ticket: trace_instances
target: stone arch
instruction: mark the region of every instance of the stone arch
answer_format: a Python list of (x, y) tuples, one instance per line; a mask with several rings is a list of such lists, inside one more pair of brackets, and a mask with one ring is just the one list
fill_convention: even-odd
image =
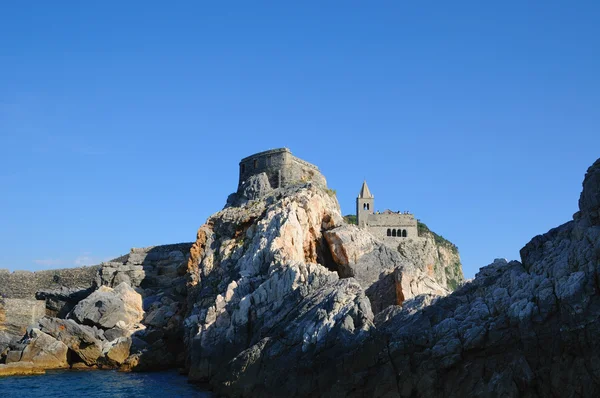
[(391, 236), (391, 229), (387, 229), (387, 236)]
[(402, 232), (402, 237), (407, 237), (407, 231), (405, 228)]
[(396, 234), (396, 229), (393, 229), (392, 232), (392, 236), (394, 237), (398, 236)]

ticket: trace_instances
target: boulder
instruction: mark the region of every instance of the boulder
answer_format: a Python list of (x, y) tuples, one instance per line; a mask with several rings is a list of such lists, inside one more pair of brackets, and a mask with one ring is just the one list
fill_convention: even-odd
[(62, 286), (57, 289), (48, 289), (37, 291), (35, 296), (37, 300), (46, 300), (46, 314), (61, 318), (65, 318), (67, 315), (77, 303), (90, 295), (94, 291), (94, 286), (86, 288), (69, 288)]
[(45, 369), (51, 369), (68, 368), (67, 355), (68, 347), (60, 341), (36, 328), (32, 328), (28, 332), (24, 339), (28, 343), (23, 351), (20, 358), (19, 362), (31, 362), (37, 367)]
[(69, 348), (75, 352), (87, 365), (94, 365), (98, 359), (103, 355), (102, 348), (102, 342), (97, 330), (94, 330), (92, 327), (78, 324), (73, 320), (66, 320), (55, 318), (44, 318), (38, 322), (41, 330), (64, 343)]
[(128, 358), (130, 354), (130, 350), (132, 343), (132, 339), (129, 337), (121, 337), (114, 341), (107, 344), (104, 349), (104, 353), (106, 362), (111, 365), (116, 366), (121, 365)]
[(142, 320), (144, 313), (142, 306), (142, 296), (138, 293), (126, 283), (122, 283), (113, 289), (106, 286), (102, 286), (88, 297), (77, 304), (69, 316), (80, 324), (93, 325), (103, 329), (110, 329), (115, 327), (118, 322), (122, 322), (128, 327), (132, 327)]

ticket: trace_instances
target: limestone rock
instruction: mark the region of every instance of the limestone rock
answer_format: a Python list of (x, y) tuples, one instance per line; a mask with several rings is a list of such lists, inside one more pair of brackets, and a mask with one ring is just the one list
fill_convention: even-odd
[(36, 328), (32, 328), (27, 334), (25, 338), (27, 345), (23, 351), (20, 358), (19, 362), (29, 362), (33, 363), (35, 367), (46, 369), (68, 368), (67, 356), (68, 346)]
[[(196, 294), (192, 298), (193, 309), (185, 322), (192, 335), (191, 379), (209, 381), (217, 393), (234, 396), (398, 396), (415, 397), (514, 396), (536, 397), (557, 396), (600, 396), (598, 364), (600, 349), (600, 295), (597, 276), (600, 272), (600, 227), (595, 220), (600, 187), (595, 178), (600, 160), (587, 173), (578, 216), (572, 221), (531, 240), (521, 251), (521, 262), (498, 259), (480, 270), (476, 277), (446, 297), (433, 294), (440, 287), (444, 288), (457, 276), (447, 275), (446, 286), (441, 285), (435, 267), (430, 274), (405, 253), (390, 254), (350, 228), (335, 230), (336, 224), (321, 228), (331, 250), (330, 270), (339, 264), (350, 278), (330, 280), (319, 266), (311, 266), (287, 245), (278, 245), (275, 237), (285, 235), (288, 242), (302, 235), (305, 225), (272, 221), (288, 213), (289, 206), (306, 193), (286, 192), (276, 203), (260, 200), (261, 214), (243, 232), (243, 241), (230, 232), (239, 229), (234, 222), (225, 234), (217, 228), (219, 215), (206, 225), (202, 249), (198, 254)], [(408, 292), (401, 305), (383, 308), (374, 319), (361, 303), (382, 301), (392, 281), (396, 292)], [(272, 222), (273, 230), (261, 230), (261, 222)], [(418, 252), (422, 249), (406, 245), (403, 249)], [(365, 297), (374, 286), (376, 295)]]
[(110, 329), (116, 326), (117, 322), (123, 322), (127, 325), (132, 326), (138, 323), (142, 320), (144, 313), (142, 306), (142, 296), (127, 284), (123, 282), (113, 289), (106, 286), (102, 286), (88, 297), (77, 304), (70, 315), (73, 319), (82, 324), (90, 325), (94, 325), (104, 329)]
[(46, 333), (62, 342), (72, 350), (88, 365), (95, 365), (99, 357), (103, 356), (102, 347), (102, 340), (98, 333), (98, 331), (89, 326), (81, 325), (77, 324), (73, 319), (66, 320), (55, 318), (45, 318), (39, 321), (40, 328)]
[(61, 318), (65, 318), (67, 315), (79, 301), (83, 300), (93, 292), (94, 287), (80, 288), (70, 288), (62, 286), (56, 289), (43, 289), (36, 292), (35, 296), (37, 300), (46, 300), (46, 313)]
[(449, 291), (430, 276), (421, 271), (415, 264), (415, 256), (407, 257), (379, 241), (368, 231), (351, 225), (345, 225), (325, 232), (325, 237), (329, 245), (334, 260), (339, 266), (338, 271), (341, 276), (352, 276), (360, 283), (370, 300), (373, 312), (377, 313), (392, 305), (400, 305), (405, 301), (423, 293), (442, 295), (448, 294)]
[(600, 225), (600, 158), (587, 170), (583, 183), (583, 189), (579, 201), (579, 205), (581, 217), (592, 225)]
[(122, 337), (108, 344), (104, 350), (105, 356), (109, 364), (115, 365), (119, 365), (125, 362), (125, 360), (129, 357), (130, 353), (130, 348), (133, 340), (129, 337)]
[(239, 192), (241, 196), (249, 200), (257, 199), (269, 193), (272, 189), (272, 188), (265, 172), (255, 175), (254, 175), (243, 181), (240, 187)]

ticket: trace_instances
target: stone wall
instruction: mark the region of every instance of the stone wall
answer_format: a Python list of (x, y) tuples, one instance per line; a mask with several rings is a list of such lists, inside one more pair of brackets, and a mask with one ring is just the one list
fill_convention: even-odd
[(386, 241), (391, 240), (396, 241), (404, 238), (396, 237), (388, 237), (387, 233), (388, 229), (394, 229), (403, 231), (406, 230), (407, 234), (406, 238), (418, 239), (418, 233), (417, 222), (413, 214), (407, 214), (388, 212), (390, 213), (372, 214), (368, 215), (368, 230), (380, 239)]
[(326, 181), (324, 177), (316, 166), (292, 155), (291, 151), (286, 148), (280, 148), (262, 152), (246, 157), (240, 161), (240, 168), (238, 190), (239, 191), (245, 181), (251, 177), (262, 173), (266, 173), (271, 188), (280, 188), (288, 186), (298, 182), (306, 181), (310, 181), (326, 187)]
[(14, 271), (12, 273), (5, 269), (0, 270), (0, 296), (7, 298), (29, 299), (34, 300), (36, 291), (43, 290), (57, 289), (61, 287), (72, 288), (88, 288), (92, 286), (95, 280), (97, 271), (99, 266), (84, 267), (52, 270), (36, 271), (37, 272), (26, 271)]
[(12, 335), (21, 336), (25, 333), (28, 326), (35, 323), (40, 319), (45, 316), (45, 300), (25, 299), (7, 299), (0, 301), (0, 330), (4, 331)]

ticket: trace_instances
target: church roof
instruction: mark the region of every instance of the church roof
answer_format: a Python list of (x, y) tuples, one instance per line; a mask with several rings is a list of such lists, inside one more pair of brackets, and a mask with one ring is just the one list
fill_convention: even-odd
[(370, 191), (365, 180), (363, 183), (361, 190), (359, 194), (359, 198), (373, 198), (373, 196)]

